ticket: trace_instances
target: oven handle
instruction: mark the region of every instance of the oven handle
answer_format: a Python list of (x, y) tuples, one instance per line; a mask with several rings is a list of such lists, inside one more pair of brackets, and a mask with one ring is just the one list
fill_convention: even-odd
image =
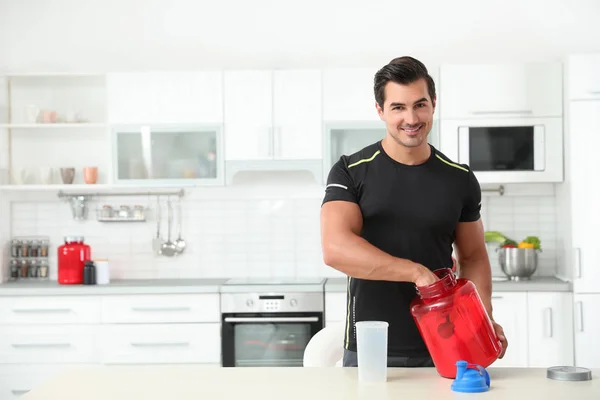
[(247, 323), (256, 322), (318, 322), (320, 318), (316, 317), (263, 317), (226, 317), (224, 322), (240, 323), (249, 322)]

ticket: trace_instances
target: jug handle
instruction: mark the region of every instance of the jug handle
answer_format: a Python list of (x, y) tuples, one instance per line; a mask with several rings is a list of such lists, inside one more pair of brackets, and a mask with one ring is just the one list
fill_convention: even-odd
[(490, 387), (490, 378), (489, 374), (486, 369), (481, 366), (477, 364), (468, 363), (466, 368), (477, 369), (481, 375), (485, 377), (487, 387)]

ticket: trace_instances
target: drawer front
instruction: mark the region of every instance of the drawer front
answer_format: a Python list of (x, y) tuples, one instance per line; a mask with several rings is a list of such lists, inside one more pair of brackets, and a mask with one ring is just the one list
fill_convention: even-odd
[(89, 325), (71, 326), (41, 326), (7, 326), (0, 328), (0, 364), (18, 364), (37, 363), (41, 364), (58, 363), (94, 363), (98, 360), (96, 344), (97, 328)]
[(100, 322), (100, 299), (96, 297), (71, 296), (57, 297), (51, 297), (41, 296), (39, 297), (0, 297), (0, 325), (19, 324), (92, 324)]
[(102, 322), (107, 323), (181, 323), (220, 322), (219, 294), (179, 295), (167, 295), (142, 295), (120, 296), (107, 296), (102, 299)]
[(208, 323), (206, 324), (117, 325), (103, 326), (102, 345), (103, 364), (145, 364), (178, 363), (194, 363), (221, 364), (220, 323)]

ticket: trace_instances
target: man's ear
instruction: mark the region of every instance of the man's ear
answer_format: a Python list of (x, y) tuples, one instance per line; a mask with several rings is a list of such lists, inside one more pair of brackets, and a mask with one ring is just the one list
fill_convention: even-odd
[(383, 110), (382, 108), (376, 100), (376, 109), (381, 120), (382, 119), (383, 121)]

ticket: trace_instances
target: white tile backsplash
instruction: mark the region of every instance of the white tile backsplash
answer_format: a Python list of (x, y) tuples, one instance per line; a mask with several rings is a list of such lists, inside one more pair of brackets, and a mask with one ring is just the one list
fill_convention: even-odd
[[(482, 214), (485, 231), (498, 231), (518, 242), (528, 236), (539, 236), (541, 243), (542, 251), (539, 255), (539, 264), (535, 276), (555, 275), (557, 271), (557, 224), (556, 199), (554, 195), (545, 196), (499, 197), (485, 197), (482, 202)], [(494, 275), (502, 275), (498, 262), (498, 257), (495, 251), (496, 245), (489, 245), (488, 249)]]
[[(206, 196), (196, 195), (205, 189), (199, 189), (183, 198), (183, 237), (188, 244), (184, 255), (173, 258), (153, 255), (150, 247), (156, 234), (156, 198), (103, 197), (91, 200), (88, 220), (82, 222), (73, 220), (67, 203), (47, 198), (36, 201), (29, 196), (26, 200), (10, 202), (10, 226), (12, 236), (47, 235), (51, 241), (51, 279), (56, 279), (56, 250), (66, 235), (83, 235), (92, 249), (93, 258), (109, 258), (112, 279), (245, 277), (279, 277), (344, 276), (323, 264), (321, 252), (319, 214), (322, 198), (320, 193), (277, 196), (275, 191), (265, 191), (262, 197), (253, 188), (216, 190), (217, 195)], [(543, 248), (538, 275), (553, 275), (556, 270), (556, 208), (554, 195), (547, 196), (483, 197), (482, 214), (486, 230), (498, 230), (518, 241), (529, 235), (539, 235)], [(95, 220), (95, 209), (104, 204), (146, 205), (152, 209), (147, 223), (102, 223)], [(161, 232), (164, 239), (167, 235), (167, 211), (164, 197), (162, 203)], [(177, 208), (174, 200), (173, 207), (175, 214), (172, 230), (172, 240), (177, 238)], [(498, 271), (496, 252), (489, 252), (493, 267)]]

